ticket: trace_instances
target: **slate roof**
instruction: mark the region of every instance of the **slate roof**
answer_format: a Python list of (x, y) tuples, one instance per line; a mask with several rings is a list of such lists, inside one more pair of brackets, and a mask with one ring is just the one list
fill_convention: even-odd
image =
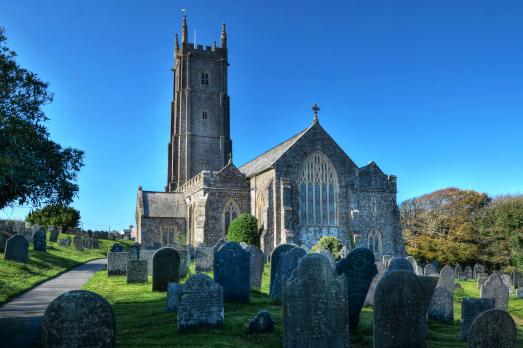
[(144, 217), (182, 218), (184, 218), (186, 209), (183, 194), (170, 192), (159, 192), (143, 191), (143, 203), (144, 211), (143, 213)]

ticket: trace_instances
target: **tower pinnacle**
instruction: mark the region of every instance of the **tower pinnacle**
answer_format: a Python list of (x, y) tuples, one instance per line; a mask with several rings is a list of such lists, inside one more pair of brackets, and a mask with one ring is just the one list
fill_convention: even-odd
[(315, 103), (312, 107), (312, 109), (314, 113), (313, 119), (313, 123), (317, 123), (318, 121), (318, 113), (320, 109), (318, 105)]
[(175, 37), (175, 48), (178, 49), (179, 49), (179, 44), (178, 35), (176, 32)]
[(221, 41), (221, 47), (226, 49), (227, 43), (226, 24), (224, 23), (222, 24)]
[(182, 27), (182, 44), (188, 42), (188, 30), (186, 20), (186, 15), (183, 16)]

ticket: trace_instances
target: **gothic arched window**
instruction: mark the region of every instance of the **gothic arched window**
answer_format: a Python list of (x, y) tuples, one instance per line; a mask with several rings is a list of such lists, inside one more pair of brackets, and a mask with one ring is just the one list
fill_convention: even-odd
[(229, 226), (232, 220), (236, 219), (240, 214), (240, 209), (237, 203), (233, 200), (229, 200), (225, 206), (223, 213), (223, 220), (225, 236), (227, 234)]
[(382, 237), (381, 232), (377, 229), (372, 229), (368, 234), (368, 248), (373, 252), (377, 254), (380, 254), (382, 250)]
[(204, 85), (208, 85), (209, 83), (209, 76), (207, 72), (203, 72), (201, 75), (201, 84)]
[(336, 225), (336, 207), (338, 187), (336, 171), (328, 158), (320, 152), (316, 152), (305, 159), (299, 178), (300, 204), (300, 221), (302, 225), (331, 226)]

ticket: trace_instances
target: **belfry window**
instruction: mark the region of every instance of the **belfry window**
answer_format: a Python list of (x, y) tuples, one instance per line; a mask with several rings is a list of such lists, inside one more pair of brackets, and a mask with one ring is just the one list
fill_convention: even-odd
[(207, 111), (203, 111), (202, 114), (202, 118), (204, 119), (208, 119), (208, 112)]
[(209, 76), (207, 72), (203, 72), (201, 75), (201, 84), (204, 85), (208, 85), (209, 83)]
[(336, 226), (337, 193), (338, 191), (337, 176), (334, 167), (328, 158), (320, 152), (316, 152), (309, 156), (304, 162), (299, 178), (300, 204), (300, 222), (302, 225), (321, 226)]
[(225, 235), (227, 235), (228, 229), (231, 222), (240, 215), (240, 210), (238, 205), (234, 200), (230, 200), (225, 206), (223, 214), (223, 221), (224, 231)]

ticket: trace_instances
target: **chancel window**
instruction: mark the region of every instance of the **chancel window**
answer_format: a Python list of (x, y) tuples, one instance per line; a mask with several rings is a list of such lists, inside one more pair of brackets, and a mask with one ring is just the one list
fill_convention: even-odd
[(240, 214), (240, 210), (238, 205), (234, 200), (230, 200), (225, 206), (223, 214), (224, 229), (225, 235), (227, 234), (229, 226), (232, 220), (236, 219)]
[(336, 205), (338, 188), (336, 171), (328, 158), (320, 152), (316, 152), (309, 156), (304, 162), (299, 178), (300, 206), (300, 222), (302, 225), (323, 226), (336, 226)]
[(209, 83), (209, 76), (207, 72), (203, 72), (201, 75), (201, 84), (204, 85), (208, 85)]
[(368, 248), (373, 252), (376, 254), (380, 254), (382, 250), (382, 236), (380, 231), (376, 229), (374, 229), (369, 232), (368, 237)]

